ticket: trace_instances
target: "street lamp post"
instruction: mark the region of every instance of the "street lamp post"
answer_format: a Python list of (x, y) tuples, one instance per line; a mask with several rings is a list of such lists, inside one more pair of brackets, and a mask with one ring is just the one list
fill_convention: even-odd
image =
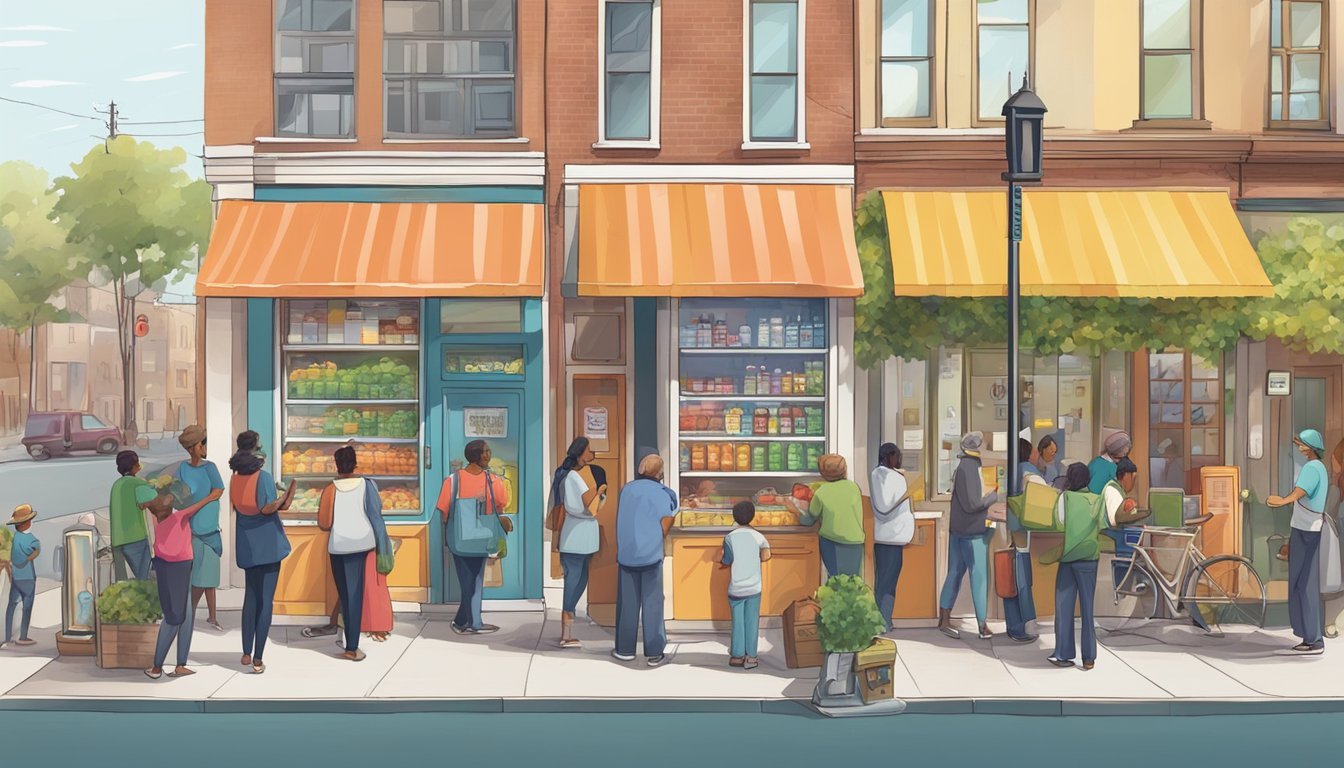
[(1020, 340), (1020, 295), (1019, 246), (1022, 236), (1022, 182), (1037, 183), (1042, 180), (1042, 126), (1046, 107), (1031, 89), (1025, 74), (1021, 88), (1004, 103), (1002, 113), (1005, 118), (1005, 147), (1008, 170), (1002, 177), (1008, 184), (1008, 259), (1007, 266), (1009, 331), (1008, 338), (1008, 459), (1007, 476), (1009, 496), (1021, 494), (1019, 465), (1023, 457), (1019, 456), (1019, 437), (1022, 430), (1020, 404), (1019, 354)]

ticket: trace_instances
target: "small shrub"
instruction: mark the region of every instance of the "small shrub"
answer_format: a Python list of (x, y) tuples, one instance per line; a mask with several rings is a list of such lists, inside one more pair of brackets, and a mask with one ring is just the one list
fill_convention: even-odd
[(884, 631), (886, 625), (877, 606), (873, 592), (861, 577), (845, 575), (831, 577), (825, 585), (819, 588), (815, 596), (821, 608), (817, 623), (819, 639), (824, 651), (830, 653), (851, 653), (860, 651), (869, 646), (873, 638)]
[(103, 590), (98, 600), (98, 610), (101, 621), (106, 624), (151, 624), (157, 622), (162, 616), (156, 585), (150, 580), (127, 580), (114, 583)]

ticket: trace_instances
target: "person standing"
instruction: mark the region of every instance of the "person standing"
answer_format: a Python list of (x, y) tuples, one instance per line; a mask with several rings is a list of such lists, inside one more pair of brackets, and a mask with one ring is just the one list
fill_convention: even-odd
[(907, 480), (902, 470), (902, 453), (894, 443), (884, 443), (878, 449), (878, 464), (870, 476), (871, 500), (874, 518), (875, 595), (878, 607), (884, 619), (887, 633), (891, 631), (896, 591), (903, 564), (903, 551), (913, 538), (916, 527)]
[[(1016, 596), (1003, 599), (1007, 636), (1016, 643), (1030, 643), (1039, 638), (1028, 631), (1028, 623), (1036, 618), (1036, 610), (1034, 605), (1032, 565), (1030, 551), (1030, 532), (1025, 529), (1015, 515), (1009, 514), (1007, 518), (1010, 544), (1014, 552), (1014, 580), (1016, 588)], [(1025, 494), (1025, 483), (1048, 484), (1040, 468), (1043, 462), (1029, 440), (1019, 437), (1019, 489)], [(1053, 438), (1046, 437), (1052, 441), (1049, 446), (1054, 447)]]
[(753, 502), (744, 500), (734, 505), (733, 516), (736, 527), (725, 536), (719, 559), (723, 566), (732, 569), (728, 592), (731, 615), (730, 666), (753, 669), (759, 666), (758, 653), (760, 606), (763, 587), (762, 564), (771, 559), (770, 545), (765, 537), (751, 526), (756, 511)]
[(153, 566), (163, 618), (159, 626), (152, 667), (144, 671), (147, 677), (161, 679), (169, 648), (176, 642), (177, 650), (177, 665), (167, 677), (174, 678), (196, 674), (187, 666), (194, 625), (191, 579), (193, 570), (193, 540), (191, 521), (208, 502), (201, 500), (181, 509), (173, 509), (171, 496), (163, 494), (147, 507), (155, 518)]
[[(1341, 514), (1341, 501), (1344, 497), (1344, 440), (1340, 440), (1331, 452), (1330, 471), (1330, 486), (1326, 504), (1327, 514), (1338, 528)], [(1337, 638), (1339, 632), (1339, 627), (1344, 624), (1344, 593), (1337, 593), (1325, 601), (1325, 622), (1324, 638), (1329, 639)]]
[(1299, 472), (1292, 491), (1288, 496), (1270, 495), (1265, 502), (1271, 507), (1293, 506), (1289, 547), (1289, 614), (1292, 631), (1303, 641), (1291, 649), (1302, 654), (1320, 654), (1324, 648), (1324, 608), (1320, 590), (1320, 546), (1329, 488), (1329, 479), (1321, 458), (1324, 453), (1324, 441), (1319, 431), (1306, 428), (1294, 440), (1295, 447), (1307, 460)]
[(263, 469), (265, 461), (258, 433), (248, 430), (237, 437), (237, 451), (228, 462), (234, 474), (230, 482), (230, 500), (235, 512), (236, 564), (246, 573), (242, 623), (242, 666), (251, 666), (255, 674), (265, 673), (263, 657), (272, 620), (274, 597), (282, 560), (290, 554), (291, 547), (278, 512), (289, 509), (295, 484), (292, 480), (284, 497), (278, 499), (276, 485), (271, 475)]
[(116, 580), (126, 580), (128, 568), (134, 579), (144, 580), (149, 578), (151, 555), (145, 513), (146, 508), (157, 496), (157, 492), (145, 481), (137, 476), (141, 469), (137, 452), (126, 450), (117, 454), (115, 461), (120, 478), (112, 485), (109, 503), (109, 523)]
[(488, 470), (493, 453), (485, 440), (473, 440), (464, 447), (464, 455), (467, 466), (445, 478), (436, 506), (449, 530), (445, 539), (448, 543), (461, 593), (459, 607), (450, 628), (459, 635), (489, 634), (498, 631), (498, 626), (483, 623), (481, 613), (484, 573), (487, 556), (459, 550), (460, 543), (453, 540), (451, 520), (452, 515), (461, 514), (495, 515), (504, 533), (512, 532), (512, 522), (502, 514), (509, 504), (509, 490), (503, 479)]
[(1035, 464), (1041, 476), (1046, 483), (1053, 486), (1055, 482), (1062, 474), (1062, 469), (1057, 457), (1059, 448), (1056, 438), (1052, 435), (1047, 434), (1041, 438), (1037, 445), (1038, 459)]
[(617, 516), (617, 558), (619, 570), (614, 658), (624, 662), (634, 661), (637, 637), (642, 622), (644, 651), (648, 666), (655, 667), (665, 662), (666, 634), (664, 620), (664, 597), (662, 579), (664, 541), (675, 519), (679, 502), (675, 492), (663, 484), (664, 462), (656, 453), (644, 457), (639, 464), (637, 479), (623, 487), (619, 496)]
[(858, 485), (847, 478), (847, 462), (840, 454), (824, 454), (818, 460), (818, 469), (823, 482), (814, 492), (807, 510), (800, 512), (800, 524), (808, 526), (820, 519), (819, 542), (820, 556), (828, 578), (837, 575), (863, 575), (864, 546), (866, 538), (863, 522), (862, 492)]
[(335, 451), (334, 456), (338, 477), (322, 491), (319, 504), (318, 527), (328, 534), (328, 551), (345, 627), (345, 640), (342, 658), (352, 661), (361, 661), (367, 656), (359, 647), (365, 597), (367, 565), (371, 554), (377, 551), (391, 551), (382, 514), (382, 502), (376, 485), (372, 480), (356, 475), (357, 457), (354, 447), (344, 446)]
[(191, 609), (194, 615), (202, 598), (206, 600), (208, 613), (207, 623), (217, 630), (224, 630), (218, 620), (216, 591), (220, 583), (220, 559), (223, 549), (219, 518), (219, 499), (223, 496), (224, 485), (216, 465), (206, 460), (207, 450), (207, 438), (205, 430), (200, 425), (190, 425), (179, 436), (179, 442), (188, 455), (188, 460), (178, 465), (178, 478), (189, 488), (191, 504), (203, 504), (190, 520), (192, 539)]
[[(36, 643), (28, 636), (36, 590), (36, 576), (34, 564), (41, 551), (41, 544), (30, 531), (37, 512), (29, 505), (21, 504), (15, 508), (7, 524), (15, 528), (8, 560), (5, 565), (10, 577), (10, 587), (5, 614), (4, 641), (0, 647), (6, 647), (12, 642), (19, 646), (31, 646)], [(13, 640), (13, 621), (15, 610), (22, 603), (21, 623), (18, 640)]]
[(983, 445), (983, 433), (974, 430), (962, 437), (960, 460), (954, 474), (949, 519), (948, 573), (941, 590), (939, 605), (939, 630), (951, 638), (960, 638), (960, 631), (951, 626), (951, 611), (955, 604), (963, 577), (969, 571), (972, 596), (980, 639), (987, 640), (993, 637), (986, 623), (988, 584), (987, 562), (988, 542), (991, 532), (986, 523), (989, 508), (998, 500), (997, 488), (985, 492), (981, 470), (982, 465), (980, 455)]
[(588, 437), (578, 437), (571, 443), (561, 466), (556, 471), (551, 490), (551, 498), (564, 508), (564, 517), (557, 546), (564, 576), (560, 647), (565, 648), (579, 647), (580, 643), (572, 634), (572, 627), (579, 600), (587, 588), (590, 563), (600, 544), (600, 529), (594, 510), (594, 500), (599, 506), (605, 499), (607, 487), (592, 485), (585, 479), (583, 471), (595, 458)]
[(1091, 460), (1087, 467), (1090, 478), (1089, 491), (1094, 494), (1100, 494), (1108, 482), (1117, 479), (1117, 463), (1122, 459), (1128, 458), (1132, 445), (1132, 441), (1129, 435), (1123, 431), (1118, 431), (1113, 433), (1104, 440), (1102, 452)]

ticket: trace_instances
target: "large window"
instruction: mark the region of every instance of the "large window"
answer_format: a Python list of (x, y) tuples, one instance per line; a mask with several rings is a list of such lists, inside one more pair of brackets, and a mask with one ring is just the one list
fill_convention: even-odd
[(932, 81), (934, 74), (932, 35), (932, 0), (880, 0), (881, 20), (880, 59), (879, 71), (881, 118), (884, 125), (929, 124), (932, 119)]
[(515, 135), (515, 0), (385, 0), (384, 11), (385, 130), (388, 137), (509, 137)]
[(1220, 360), (1209, 360), (1178, 349), (1149, 354), (1150, 422), (1150, 487), (1182, 488), (1192, 492), (1199, 467), (1222, 464), (1222, 411), (1223, 389)]
[(604, 13), (603, 70), (603, 113), (601, 139), (611, 141), (656, 141), (654, 121), (654, 96), (656, 89), (654, 74), (655, 3), (650, 0), (606, 0)]
[(281, 136), (353, 138), (355, 37), (353, 20), (354, 0), (276, 0), (275, 11), (276, 34), (274, 59), (276, 118), (276, 134)]
[(1201, 34), (1201, 0), (1143, 0), (1142, 6), (1141, 97), (1141, 117), (1145, 120), (1188, 120), (1202, 118), (1202, 66), (1200, 54)]
[(800, 53), (802, 35), (799, 2), (749, 0), (750, 15), (748, 57), (750, 63), (748, 137), (750, 141), (775, 142), (801, 142), (801, 79), (802, 57)]
[(1002, 121), (1002, 107), (1012, 93), (1016, 92), (1029, 68), (1032, 60), (1032, 34), (1031, 25), (1034, 0), (978, 0), (975, 4), (976, 21), (976, 115), (979, 122)]
[(1273, 0), (1271, 4), (1270, 76), (1269, 119), (1271, 126), (1294, 127), (1328, 127), (1328, 46), (1327, 4), (1321, 0)]

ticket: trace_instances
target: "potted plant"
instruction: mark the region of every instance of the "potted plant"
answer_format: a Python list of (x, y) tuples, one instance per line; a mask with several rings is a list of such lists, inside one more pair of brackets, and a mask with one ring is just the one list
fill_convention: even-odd
[(106, 668), (129, 669), (146, 669), (152, 666), (157, 634), (157, 623), (162, 615), (155, 583), (148, 580), (125, 580), (109, 585), (99, 596), (97, 606), (98, 625), (96, 631), (98, 667)]
[(814, 702), (820, 705), (851, 705), (855, 697), (854, 666), (855, 654), (870, 646), (874, 637), (885, 631), (885, 623), (878, 608), (872, 591), (861, 577), (848, 575), (833, 576), (817, 592), (816, 597), (820, 610), (817, 620), (817, 631), (820, 644), (825, 656), (825, 664), (814, 695)]

